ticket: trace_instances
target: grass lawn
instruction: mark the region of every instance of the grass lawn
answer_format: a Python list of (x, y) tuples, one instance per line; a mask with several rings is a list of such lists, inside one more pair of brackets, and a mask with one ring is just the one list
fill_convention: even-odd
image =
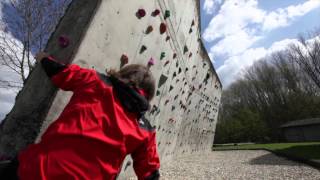
[(253, 144), (225, 145), (215, 145), (213, 146), (213, 150), (245, 150), (266, 149), (296, 157), (312, 160), (320, 160), (320, 142), (307, 142), (305, 143), (284, 143), (264, 144)]

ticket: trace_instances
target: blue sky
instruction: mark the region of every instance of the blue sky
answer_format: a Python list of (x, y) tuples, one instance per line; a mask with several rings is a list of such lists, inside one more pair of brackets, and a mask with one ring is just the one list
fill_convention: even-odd
[(201, 0), (201, 23), (202, 35), (205, 45), (218, 74), (225, 88), (233, 82), (240, 76), (242, 70), (250, 66), (256, 61), (264, 57), (273, 52), (284, 49), (288, 44), (297, 42), (296, 38), (298, 34), (308, 32), (320, 27), (320, 0), (224, 0)]

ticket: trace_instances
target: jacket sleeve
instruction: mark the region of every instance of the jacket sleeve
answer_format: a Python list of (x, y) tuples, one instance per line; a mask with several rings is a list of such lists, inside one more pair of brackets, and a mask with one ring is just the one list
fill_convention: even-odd
[(133, 161), (133, 167), (136, 174), (137, 175), (139, 180), (158, 180), (160, 176), (159, 172), (160, 164), (159, 156), (158, 156), (156, 144), (156, 134), (157, 133), (153, 132), (152, 133), (147, 141), (145, 142), (139, 147), (131, 154)]
[(73, 91), (79, 88), (83, 88), (91, 84), (93, 84), (96, 79), (96, 73), (92, 70), (82, 68), (79, 66), (75, 64), (67, 65), (62, 64), (56, 61), (52, 57), (49, 57), (42, 59), (41, 64), (44, 70), (48, 76), (52, 80), (53, 84), (62, 89), (68, 91)]

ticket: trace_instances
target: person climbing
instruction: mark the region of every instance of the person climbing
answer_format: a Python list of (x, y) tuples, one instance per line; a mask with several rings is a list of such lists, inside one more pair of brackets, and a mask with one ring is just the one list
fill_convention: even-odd
[(156, 145), (156, 136), (155, 129), (144, 116), (145, 112), (149, 109), (149, 103), (153, 97), (155, 92), (155, 81), (149, 69), (145, 66), (137, 64), (133, 64), (122, 67), (119, 71), (111, 70), (105, 74), (99, 73), (95, 70), (82, 68), (75, 64), (65, 65), (58, 62), (45, 52), (41, 52), (36, 55), (36, 59), (42, 66), (44, 70), (55, 86), (66, 91), (73, 91), (73, 94), (69, 102), (57, 120), (51, 124), (43, 135), (39, 143), (30, 145), (19, 153), (18, 159), (19, 163), (18, 171), (18, 175), (21, 180), (37, 179), (52, 180), (86, 179), (90, 180), (115, 179), (121, 170), (121, 166), (127, 154), (131, 154), (133, 161), (133, 167), (138, 179), (154, 180), (159, 179), (160, 175), (159, 171), (160, 163)]

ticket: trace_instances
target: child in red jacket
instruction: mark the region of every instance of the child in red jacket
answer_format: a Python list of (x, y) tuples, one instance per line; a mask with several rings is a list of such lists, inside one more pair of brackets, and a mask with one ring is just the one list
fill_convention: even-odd
[(159, 170), (160, 164), (156, 146), (156, 134), (154, 129), (144, 115), (149, 107), (149, 101), (153, 98), (155, 90), (155, 84), (153, 76), (146, 66), (134, 64), (125, 66), (119, 71), (109, 71), (106, 76), (91, 69), (85, 69), (73, 64), (71, 65), (65, 65), (57, 62), (46, 53), (42, 52), (37, 54), (36, 59), (42, 66), (45, 72), (56, 86), (66, 91), (73, 91), (73, 95), (70, 101), (59, 117), (47, 130), (42, 137), (41, 142), (37, 144), (33, 144), (29, 146), (19, 154), (19, 165), (18, 174), (20, 179), (33, 180), (41, 179), (44, 180), (63, 180), (78, 179), (97, 180), (116, 179), (121, 167), (123, 161), (127, 154), (131, 154), (133, 161), (133, 167), (139, 179), (159, 179)]

